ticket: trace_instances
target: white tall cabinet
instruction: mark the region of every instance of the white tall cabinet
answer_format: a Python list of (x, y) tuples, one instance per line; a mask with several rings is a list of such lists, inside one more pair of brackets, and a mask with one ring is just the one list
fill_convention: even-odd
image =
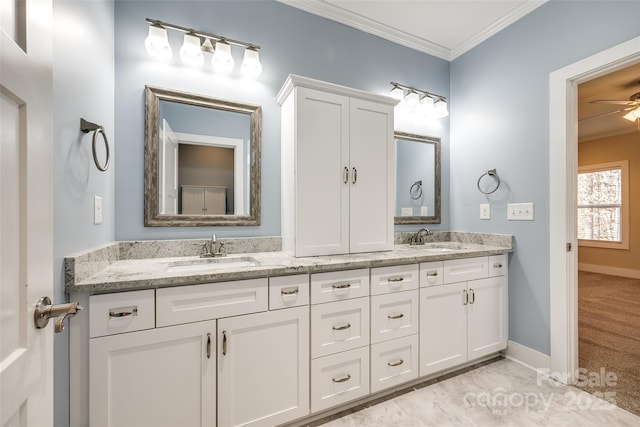
[(397, 101), (390, 98), (290, 74), (277, 99), (282, 108), (282, 166), (282, 218), (283, 250), (298, 256), (309, 256), (391, 250), (393, 246), (393, 229), (395, 194), (395, 161), (393, 139), (393, 108)]

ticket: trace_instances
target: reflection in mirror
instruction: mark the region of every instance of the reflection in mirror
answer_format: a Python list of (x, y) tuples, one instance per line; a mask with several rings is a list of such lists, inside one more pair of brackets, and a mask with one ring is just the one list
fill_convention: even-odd
[(260, 107), (158, 88), (146, 87), (147, 106), (146, 119), (145, 162), (145, 226), (248, 225), (258, 225), (260, 221), (260, 164)]
[(395, 224), (427, 224), (440, 223), (441, 198), (440, 193), (440, 139), (424, 136), (399, 132), (395, 132), (396, 152), (396, 211)]

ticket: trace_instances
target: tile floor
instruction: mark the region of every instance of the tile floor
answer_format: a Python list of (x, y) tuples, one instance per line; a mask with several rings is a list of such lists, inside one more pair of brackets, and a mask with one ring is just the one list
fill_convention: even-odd
[[(503, 359), (495, 362), (416, 390), (323, 424), (324, 427), (369, 426), (416, 426), (569, 426), (573, 427), (594, 426), (640, 426), (640, 418), (607, 402), (574, 387), (562, 386), (513, 361)], [(614, 395), (609, 395), (610, 400), (616, 399)]]

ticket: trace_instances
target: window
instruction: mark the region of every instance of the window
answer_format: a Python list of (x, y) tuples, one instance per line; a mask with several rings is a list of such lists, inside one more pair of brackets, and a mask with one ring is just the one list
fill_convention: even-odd
[(629, 216), (628, 203), (628, 160), (609, 163), (584, 166), (579, 167), (577, 187), (578, 198), (577, 203), (578, 208), (577, 223), (579, 244), (583, 246), (590, 246), (608, 248), (628, 249), (628, 220)]

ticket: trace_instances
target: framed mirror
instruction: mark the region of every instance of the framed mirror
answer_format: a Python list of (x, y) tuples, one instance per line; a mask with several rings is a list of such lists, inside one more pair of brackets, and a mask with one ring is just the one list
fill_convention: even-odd
[(440, 139), (431, 137), (400, 132), (396, 131), (394, 135), (396, 152), (396, 203), (395, 224), (436, 224), (441, 222), (441, 182)]
[(261, 107), (156, 87), (145, 86), (146, 107), (145, 128), (145, 226), (248, 226), (260, 224), (260, 167)]

